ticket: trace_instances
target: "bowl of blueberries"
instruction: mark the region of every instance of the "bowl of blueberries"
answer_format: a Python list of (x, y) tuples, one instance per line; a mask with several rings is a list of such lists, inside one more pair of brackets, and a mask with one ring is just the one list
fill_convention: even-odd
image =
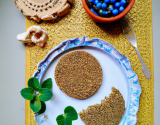
[(135, 1), (136, 0), (82, 0), (82, 3), (84, 8), (86, 12), (90, 18), (97, 22), (104, 23), (108, 23), (116, 21), (120, 19), (126, 15), (131, 9)]

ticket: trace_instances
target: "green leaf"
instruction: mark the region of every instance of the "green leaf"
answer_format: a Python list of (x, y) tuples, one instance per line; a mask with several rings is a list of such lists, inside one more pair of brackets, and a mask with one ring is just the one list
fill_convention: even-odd
[(37, 113), (41, 108), (41, 102), (38, 100), (31, 100), (30, 102), (30, 106), (33, 111), (33, 112)]
[(30, 88), (25, 88), (20, 91), (22, 92), (20, 92), (22, 97), (27, 100), (32, 100), (33, 98), (34, 93), (34, 89), (29, 87)]
[(39, 98), (41, 101), (47, 101), (51, 99), (53, 95), (52, 91), (46, 88), (41, 88), (39, 91), (39, 95), (40, 93)]
[(60, 115), (56, 118), (56, 120), (58, 125), (72, 125), (72, 121), (71, 120), (67, 120), (63, 115), (64, 114)]
[(39, 96), (37, 93), (35, 96), (34, 94), (34, 100), (40, 101)]
[(33, 89), (38, 91), (41, 87), (37, 78), (33, 77), (29, 79), (28, 82), (28, 87), (34, 88)]
[(64, 110), (64, 113), (66, 114), (62, 114), (58, 116), (57, 116), (56, 120), (58, 125), (72, 125), (72, 120), (77, 120), (78, 119), (78, 115), (76, 110), (71, 106), (67, 106)]
[(67, 106), (64, 110), (64, 113), (67, 114), (66, 117), (67, 119), (72, 120), (77, 120), (78, 119), (78, 115), (76, 110), (71, 106)]
[(38, 114), (40, 114), (44, 113), (46, 109), (46, 105), (44, 101), (43, 103), (41, 100), (41, 108), (38, 112)]
[(42, 85), (40, 86), (43, 88), (47, 88), (51, 90), (52, 86), (52, 79), (50, 78), (46, 79), (48, 80), (43, 81)]

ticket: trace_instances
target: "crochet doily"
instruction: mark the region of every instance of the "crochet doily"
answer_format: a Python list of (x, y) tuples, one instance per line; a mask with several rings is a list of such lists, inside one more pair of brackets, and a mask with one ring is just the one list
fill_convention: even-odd
[[(27, 18), (35, 20), (36, 22), (40, 22), (42, 20), (52, 20), (57, 18), (57, 16), (62, 16), (68, 12), (69, 12), (70, 8), (70, 4), (73, 5), (73, 0), (14, 0), (15, 4), (17, 7)], [(60, 14), (60, 11), (64, 11), (62, 12)]]
[[(36, 47), (38, 46), (30, 47), (26, 46), (26, 86), (28, 80), (33, 74), (37, 69), (37, 65), (46, 55), (50, 50), (56, 46), (61, 42), (65, 40), (70, 39), (77, 37), (81, 38), (81, 37), (85, 36), (90, 39), (95, 38), (99, 38), (104, 40), (108, 42), (114, 46), (118, 51), (126, 56), (130, 61), (133, 69), (138, 76), (140, 85), (142, 89), (142, 93), (140, 97), (140, 101), (139, 110), (137, 114), (138, 120), (136, 125), (145, 124), (154, 125), (154, 82), (153, 59), (153, 54), (152, 31), (152, 0), (135, 0), (135, 4), (129, 13), (127, 14), (131, 22), (136, 34), (138, 44), (138, 48), (143, 59), (146, 64), (151, 72), (152, 76), (151, 79), (146, 79), (143, 73), (141, 63), (135, 50), (128, 41), (124, 34), (123, 34), (121, 26), (119, 21), (113, 23), (107, 24), (103, 24), (97, 23), (90, 19), (86, 13), (82, 5), (81, 0), (76, 0), (71, 12), (58, 22), (56, 23), (45, 23), (37, 24), (36, 22), (26, 19), (26, 29), (33, 25), (38, 25), (42, 27), (49, 35), (49, 39), (47, 43), (46, 47), (42, 48)], [(34, 113), (30, 109), (29, 105), (29, 101), (26, 101), (26, 125), (35, 125), (36, 123), (34, 119)]]

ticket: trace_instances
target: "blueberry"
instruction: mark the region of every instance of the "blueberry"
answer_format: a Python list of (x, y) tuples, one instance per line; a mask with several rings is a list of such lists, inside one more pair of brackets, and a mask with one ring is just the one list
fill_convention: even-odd
[(115, 0), (109, 0), (112, 2), (110, 3), (115, 3), (117, 1)]
[(94, 12), (94, 9), (92, 8), (90, 8), (91, 12), (95, 13)]
[(113, 9), (114, 9), (112, 5), (109, 5), (109, 11), (113, 11)]
[(93, 5), (93, 10), (94, 8), (95, 12), (97, 12), (102, 8), (99, 8), (95, 5)]
[(99, 2), (99, 0), (95, 0), (94, 3), (96, 6)]
[(125, 6), (126, 4), (126, 0), (121, 0), (120, 3), (121, 6)]
[(124, 7), (122, 6), (120, 6), (119, 10), (119, 14), (120, 13), (124, 11)]
[(90, 9), (91, 11), (92, 12), (96, 15), (98, 15), (94, 10), (93, 8)]
[(109, 0), (104, 0), (104, 3), (109, 3), (111, 1)]
[(103, 9), (99, 10), (99, 13), (102, 17), (103, 13), (103, 10), (101, 10)]
[(117, 2), (113, 5), (117, 8), (121, 7), (120, 6), (120, 2)]
[(94, 2), (95, 1), (93, 0), (90, 1), (94, 1), (92, 2), (89, 1), (91, 0), (86, 0), (86, 2), (89, 8), (92, 8)]
[(107, 4), (105, 3), (102, 4), (102, 9), (105, 10), (106, 10), (107, 6)]
[(94, 0), (89, 0), (89, 2), (94, 3)]
[(118, 14), (118, 10), (116, 9), (115, 8), (112, 12), (114, 16)]
[(97, 3), (96, 6), (98, 8), (102, 8), (102, 3)]
[(103, 11), (103, 15), (106, 16), (108, 15), (108, 11)]

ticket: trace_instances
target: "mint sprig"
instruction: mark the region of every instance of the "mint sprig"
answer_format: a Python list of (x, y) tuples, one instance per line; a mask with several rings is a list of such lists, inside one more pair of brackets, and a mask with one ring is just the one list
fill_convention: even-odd
[(44, 113), (46, 109), (46, 106), (45, 101), (49, 101), (52, 98), (53, 94), (51, 90), (52, 86), (52, 80), (53, 79), (49, 78), (43, 82), (42, 82), (41, 86), (37, 78), (33, 77), (28, 80), (28, 86), (27, 88), (23, 88), (20, 93), (21, 93), (21, 95), (24, 99), (29, 100), (30, 100), (30, 108), (31, 108), (33, 112), (40, 114)]
[(78, 115), (76, 110), (71, 106), (67, 106), (64, 110), (64, 114), (62, 114), (58, 116), (57, 116), (56, 120), (58, 125), (72, 125), (72, 122), (73, 120), (77, 120), (78, 119)]

